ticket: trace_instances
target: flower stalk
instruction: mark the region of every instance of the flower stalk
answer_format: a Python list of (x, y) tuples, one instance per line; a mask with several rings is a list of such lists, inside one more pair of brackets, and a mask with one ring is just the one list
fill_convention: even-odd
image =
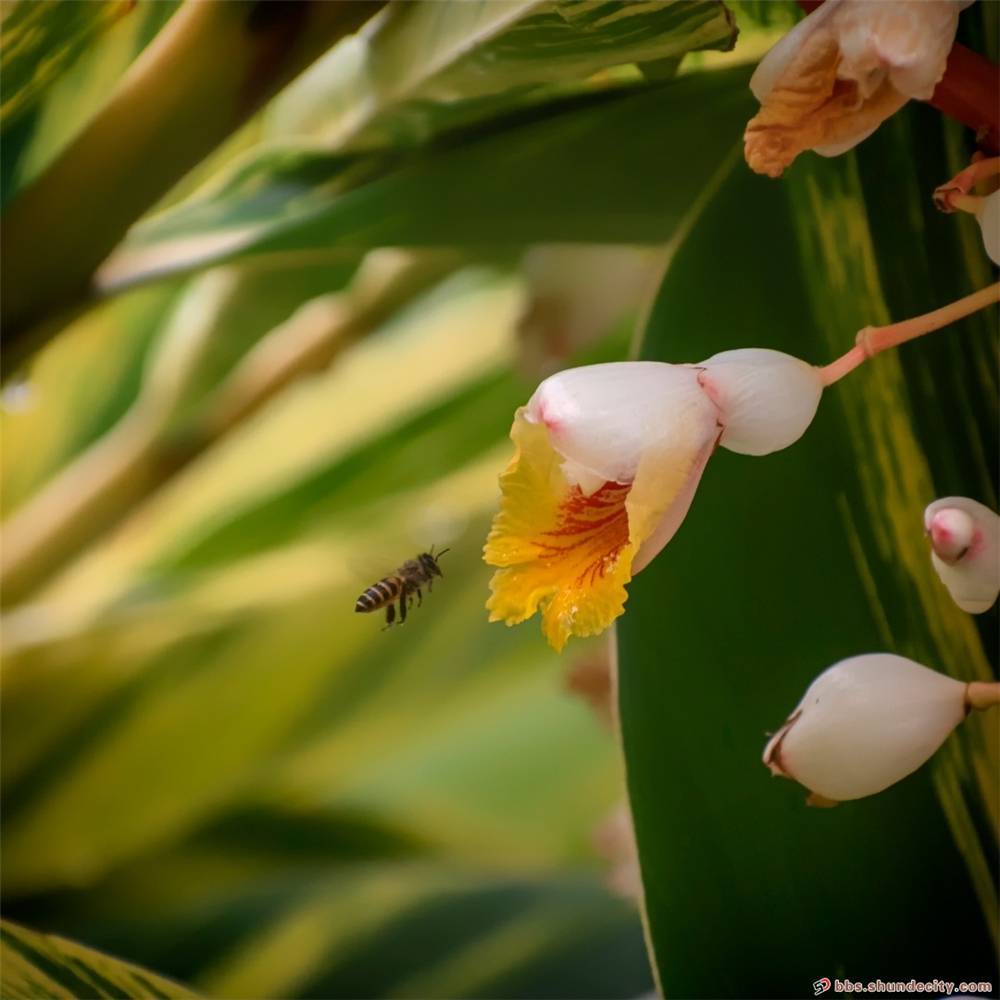
[(882, 352), (932, 332), (1000, 301), (1000, 281), (938, 309), (917, 317), (880, 327), (866, 327), (858, 333), (855, 346), (841, 357), (820, 369), (824, 386), (832, 385), (870, 359)]
[(1000, 177), (1000, 157), (977, 159), (953, 178), (936, 188), (933, 194), (934, 203), (939, 210), (948, 213), (958, 210), (977, 214), (986, 196), (969, 194), (975, 186)]
[(971, 682), (966, 688), (966, 705), (969, 710), (984, 710), (994, 707), (1000, 706), (1000, 682)]
[(794, 711), (764, 747), (763, 762), (773, 775), (797, 781), (811, 793), (806, 804), (825, 807), (879, 793), (914, 772), (932, 756), (972, 709), (988, 709), (1000, 703), (1000, 683), (974, 682), (966, 684), (903, 657), (888, 653), (869, 653), (843, 660), (830, 667), (815, 679)]

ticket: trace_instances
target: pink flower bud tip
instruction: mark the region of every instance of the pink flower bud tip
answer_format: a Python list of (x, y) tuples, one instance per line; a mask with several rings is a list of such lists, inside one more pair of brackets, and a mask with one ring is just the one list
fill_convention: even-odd
[(983, 504), (965, 497), (946, 497), (935, 501), (925, 509), (924, 526), (931, 543), (931, 561), (934, 569), (957, 605), (968, 613), (980, 614), (992, 607), (1000, 593), (1000, 517)]
[(975, 539), (982, 540), (981, 534), (977, 535), (973, 519), (965, 512), (952, 508), (939, 510), (930, 517), (927, 529), (934, 552), (945, 562), (953, 563), (968, 553)]

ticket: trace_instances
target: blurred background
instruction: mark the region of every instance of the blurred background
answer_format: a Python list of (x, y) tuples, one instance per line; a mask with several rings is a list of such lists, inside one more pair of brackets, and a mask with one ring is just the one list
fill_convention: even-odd
[[(609, 723), (608, 641), (576, 641), (560, 661), (532, 623), (513, 630), (486, 622), (488, 570), (481, 559), (514, 412), (544, 376), (567, 365), (634, 355), (675, 252), (738, 161), (751, 65), (800, 16), (792, 3), (511, 3), (393, 5), (311, 62), (155, 202), (75, 298), (49, 302), (44, 281), (23, 311), (49, 344), (9, 372), (2, 396), (3, 611), (3, 915), (100, 949), (219, 997), (636, 997), (654, 989), (636, 899), (638, 880), (620, 753)], [(59, 255), (20, 204), (73, 198), (74, 164), (92, 154), (109, 176), (128, 155), (129, 131), (98, 144), (88, 130), (132, 63), (159, 38), (180, 4), (13, 2), (4, 5), (3, 191), (7, 253)], [(442, 578), (401, 629), (353, 611), (359, 592), (430, 546), (447, 547)], [(755, 299), (753, 274), (732, 287), (733, 309), (749, 304), (745, 330), (719, 319), (726, 346), (762, 345), (782, 307)], [(920, 117), (904, 127), (936, 133), (931, 175), (964, 158), (963, 140)], [(720, 280), (709, 248), (674, 283), (714, 301)], [(988, 273), (966, 228), (959, 285)], [(967, 404), (988, 414), (996, 412), (995, 379)], [(988, 491), (996, 477), (980, 450), (977, 476)], [(86, 243), (91, 226), (69, 222), (67, 241)], [(986, 349), (967, 363), (982, 376), (992, 364)], [(814, 355), (837, 353), (820, 339), (805, 343)], [(221, 7), (253, 13), (266, 6), (241, 1)], [(211, 61), (223, 34), (201, 42)], [(972, 890), (969, 925), (983, 924)], [(771, 700), (772, 724), (791, 705)]]
[[(96, 299), (62, 325), (58, 339), (6, 382), (2, 403), (5, 551), (3, 646), (3, 885), (5, 917), (103, 949), (218, 996), (637, 996), (653, 987), (635, 901), (609, 887), (618, 857), (635, 855), (619, 816), (625, 785), (608, 721), (607, 642), (584, 642), (561, 664), (536, 629), (488, 625), (484, 608), (490, 571), (481, 560), (513, 413), (544, 375), (578, 360), (624, 358), (638, 311), (656, 289), (663, 251), (606, 245), (485, 245), (473, 250), (372, 249), (293, 243), (279, 251), (211, 266), (214, 232), (253, 212), (271, 228), (308, 198), (329, 200), (309, 163), (335, 149), (366, 163), (433, 137), (567, 98), (581, 100), (642, 82), (631, 55), (672, 57), (703, 43), (726, 45), (732, 32), (721, 4), (657, 24), (668, 4), (644, 4), (639, 46), (613, 28), (582, 36), (565, 23), (565, 65), (555, 71), (532, 52), (561, 5), (516, 3), (442, 26), (428, 9), (362, 43), (349, 37), (246, 123), (151, 212), (154, 250), (110, 265)], [(177, 3), (6, 4), (4, 176), (7, 205), (58, 158), (176, 11)], [(383, 616), (353, 613), (359, 592), (430, 546), (449, 547), (437, 586), (403, 628), (383, 629)], [(574, 665), (600, 712), (571, 691)], [(469, 55), (452, 52), (464, 38), (476, 39)], [(617, 879), (634, 893), (635, 873)]]

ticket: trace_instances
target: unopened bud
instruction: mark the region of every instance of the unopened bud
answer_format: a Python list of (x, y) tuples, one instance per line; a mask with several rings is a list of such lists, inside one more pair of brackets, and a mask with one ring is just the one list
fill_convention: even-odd
[(821, 800), (846, 801), (878, 793), (916, 770), (931, 756), (966, 715), (966, 684), (904, 658), (886, 652), (849, 657), (826, 670), (813, 682), (795, 711), (765, 747), (763, 761), (774, 774), (795, 779)]
[(701, 363), (701, 383), (720, 411), (720, 419), (724, 427), (719, 443), (733, 452), (758, 456), (784, 449), (800, 438), (814, 418), (823, 389), (823, 383), (818, 369), (792, 356), (769, 349), (749, 348), (722, 352)]
[(931, 560), (936, 572), (959, 607), (972, 614), (982, 613), (992, 608), (1000, 591), (1000, 517), (983, 504), (965, 497), (947, 497), (935, 501), (925, 509), (924, 526), (931, 542)]
[(994, 264), (1000, 265), (1000, 191), (996, 191), (983, 199), (981, 208), (977, 215), (978, 222), (980, 226), (986, 252)]

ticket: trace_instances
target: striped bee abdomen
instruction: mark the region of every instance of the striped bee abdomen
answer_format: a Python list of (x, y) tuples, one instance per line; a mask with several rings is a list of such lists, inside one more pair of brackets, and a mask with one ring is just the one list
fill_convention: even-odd
[(383, 607), (400, 595), (403, 587), (403, 579), (398, 576), (389, 576), (377, 582), (367, 589), (358, 597), (355, 607), (355, 612), (366, 613), (371, 612)]

